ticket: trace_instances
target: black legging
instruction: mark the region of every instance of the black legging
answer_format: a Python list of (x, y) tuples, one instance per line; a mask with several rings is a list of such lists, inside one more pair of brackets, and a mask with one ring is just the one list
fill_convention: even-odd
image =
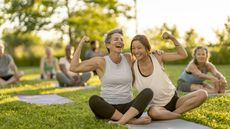
[(110, 119), (114, 113), (116, 109), (123, 114), (131, 107), (132, 107), (138, 110), (139, 114), (134, 118), (139, 118), (142, 114), (149, 103), (152, 100), (153, 94), (152, 90), (149, 88), (145, 88), (147, 89), (142, 90), (135, 99), (128, 103), (124, 104), (120, 104), (114, 105), (110, 104), (103, 99), (102, 97), (95, 95), (91, 96), (89, 100), (89, 105), (92, 111), (95, 115), (97, 118), (102, 119)]

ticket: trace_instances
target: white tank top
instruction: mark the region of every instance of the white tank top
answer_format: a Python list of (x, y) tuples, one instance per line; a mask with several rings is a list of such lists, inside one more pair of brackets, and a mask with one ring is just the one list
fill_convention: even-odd
[(137, 63), (137, 61), (135, 61), (134, 66), (135, 81), (135, 85), (138, 91), (140, 92), (144, 89), (147, 88), (151, 88), (153, 92), (154, 93), (153, 98), (150, 104), (156, 106), (165, 106), (171, 99), (174, 95), (176, 90), (174, 85), (173, 85), (171, 81), (163, 70), (163, 69), (156, 58), (153, 54), (150, 54), (151, 59), (153, 64), (153, 70), (152, 74), (147, 77), (144, 77), (140, 72)]
[(132, 72), (130, 67), (124, 55), (121, 55), (122, 58), (120, 63), (118, 64), (113, 63), (109, 56), (104, 56), (106, 64), (104, 75), (101, 79), (102, 84), (101, 89), (101, 97), (105, 99), (105, 101), (111, 104), (124, 104), (130, 102), (132, 99), (132, 80), (133, 80), (132, 76)]

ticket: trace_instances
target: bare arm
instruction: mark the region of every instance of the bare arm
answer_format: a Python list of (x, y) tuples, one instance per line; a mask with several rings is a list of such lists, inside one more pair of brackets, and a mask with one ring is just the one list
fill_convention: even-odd
[(55, 62), (55, 68), (56, 72), (60, 72), (58, 61), (56, 58), (54, 58)]
[(218, 80), (215, 76), (211, 76), (203, 73), (199, 70), (195, 64), (191, 62), (187, 68), (187, 71), (191, 72), (192, 74), (202, 79), (207, 80), (211, 80), (215, 82), (215, 81), (219, 81)]
[(60, 64), (59, 67), (60, 65), (60, 70), (69, 78), (71, 79), (73, 77), (70, 76), (66, 67), (65, 64)]
[(176, 52), (168, 53), (163, 53), (161, 59), (162, 57), (161, 61), (173, 61), (187, 58), (187, 56), (188, 56), (186, 51), (182, 45), (178, 41), (174, 36), (166, 32), (163, 34), (163, 39), (170, 39), (174, 44), (176, 48)]
[(136, 58), (129, 53), (126, 53), (124, 54), (131, 68), (132, 66), (133, 62), (134, 64), (135, 59)]
[(103, 61), (102, 57), (95, 57), (88, 60), (82, 61), (80, 64), (80, 56), (82, 47), (85, 42), (89, 40), (88, 37), (83, 37), (80, 42), (78, 47), (77, 48), (75, 52), (72, 60), (70, 66), (70, 71), (77, 73), (82, 72), (94, 71), (95, 69), (98, 73), (98, 69), (104, 66), (102, 63), (103, 63)]
[(14, 73), (15, 74), (16, 74), (18, 70), (16, 65), (13, 60), (10, 62), (10, 68)]
[(215, 66), (214, 64), (213, 66), (213, 64), (209, 62), (208, 65), (209, 72), (211, 72), (213, 76), (214, 76), (219, 79), (227, 83), (227, 82), (224, 76), (219, 72)]
[(41, 74), (44, 74), (44, 58), (42, 58), (40, 62), (40, 70)]

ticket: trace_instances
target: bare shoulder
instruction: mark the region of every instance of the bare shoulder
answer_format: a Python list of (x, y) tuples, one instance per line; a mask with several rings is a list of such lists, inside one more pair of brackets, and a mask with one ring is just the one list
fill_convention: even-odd
[(97, 65), (105, 64), (105, 60), (104, 57), (94, 57), (88, 60), (91, 60), (89, 61), (99, 64)]
[(198, 69), (195, 63), (191, 61), (191, 63), (190, 61), (186, 68), (186, 71), (191, 72), (195, 70), (196, 69)]
[(209, 71), (213, 69), (215, 69), (215, 65), (210, 62), (206, 62), (208, 63), (206, 65)]
[(152, 53), (156, 58), (161, 65), (163, 63), (162, 58), (162, 56), (163, 54)]
[(132, 64), (134, 61), (135, 60), (131, 54), (132, 53), (125, 53), (124, 55), (126, 58), (129, 64)]

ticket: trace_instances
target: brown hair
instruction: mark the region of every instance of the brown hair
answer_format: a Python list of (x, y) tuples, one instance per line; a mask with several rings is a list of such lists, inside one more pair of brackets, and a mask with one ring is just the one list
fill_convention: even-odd
[(208, 49), (208, 47), (204, 46), (198, 46), (194, 48), (193, 53), (193, 61), (197, 66), (198, 64), (198, 62), (196, 58), (196, 54), (199, 49), (204, 49), (206, 53), (207, 57), (207, 61), (209, 61), (210, 55)]
[(131, 43), (130, 50), (132, 54), (132, 45), (134, 41), (138, 41), (144, 46), (148, 53), (150, 52), (151, 48), (150, 44), (146, 36), (144, 35), (137, 35), (132, 39)]

